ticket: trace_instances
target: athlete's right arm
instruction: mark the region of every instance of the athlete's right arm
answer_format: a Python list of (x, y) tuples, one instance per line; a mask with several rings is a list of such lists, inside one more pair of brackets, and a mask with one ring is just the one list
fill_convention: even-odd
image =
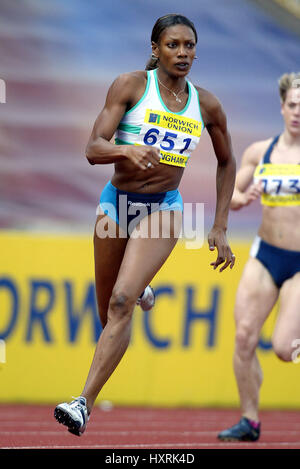
[(262, 190), (261, 185), (252, 183), (254, 173), (257, 165), (258, 165), (265, 148), (265, 142), (256, 142), (248, 147), (243, 154), (242, 159), (241, 166), (237, 173), (236, 178), (235, 186), (230, 206), (230, 210), (238, 210), (243, 207), (249, 205), (253, 201), (260, 197)]
[(93, 129), (86, 148), (86, 157), (91, 165), (115, 163), (118, 161), (128, 159), (138, 168), (143, 170), (147, 169), (147, 165), (150, 161), (155, 167), (159, 162), (159, 150), (149, 146), (117, 145), (110, 142), (127, 108), (131, 107), (133, 103), (137, 102), (138, 93), (142, 93), (142, 89), (144, 82), (141, 72), (135, 72), (121, 75), (112, 83), (109, 89), (104, 107), (98, 116), (94, 124)]

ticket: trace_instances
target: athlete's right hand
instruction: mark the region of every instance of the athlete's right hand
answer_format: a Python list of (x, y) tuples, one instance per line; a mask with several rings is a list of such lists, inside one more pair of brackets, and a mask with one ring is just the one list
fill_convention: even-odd
[(248, 205), (260, 197), (263, 191), (262, 184), (260, 180), (258, 183), (255, 183), (251, 184), (245, 192), (242, 192), (236, 189), (235, 189), (230, 206), (231, 210), (238, 210)]
[(257, 183), (255, 183), (251, 184), (244, 194), (244, 206), (248, 205), (252, 202), (260, 197), (263, 191), (262, 184), (261, 180)]
[(158, 166), (160, 161), (160, 154), (159, 149), (150, 146), (138, 145), (128, 145), (126, 147), (125, 156), (137, 167), (142, 170), (151, 170), (151, 168)]

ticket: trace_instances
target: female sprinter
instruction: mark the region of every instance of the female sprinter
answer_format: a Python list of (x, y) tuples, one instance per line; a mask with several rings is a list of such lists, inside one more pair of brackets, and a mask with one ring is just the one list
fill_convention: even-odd
[[(87, 148), (86, 156), (90, 164), (115, 164), (115, 173), (101, 194), (94, 239), (96, 292), (103, 330), (100, 336), (85, 386), (80, 396), (71, 402), (58, 405), (55, 410), (56, 419), (68, 427), (69, 431), (80, 436), (84, 431), (95, 400), (103, 386), (118, 365), (129, 344), (133, 310), (139, 297), (165, 262), (176, 244), (181, 229), (182, 213), (182, 202), (178, 187), (191, 152), (196, 146), (205, 126), (211, 137), (217, 160), (217, 203), (214, 223), (208, 237), (210, 249), (217, 248), (218, 256), (212, 267), (223, 269), (234, 266), (234, 257), (227, 242), (226, 233), (229, 207), (234, 187), (235, 173), (235, 164), (224, 113), (217, 99), (210, 92), (195, 87), (186, 79), (195, 58), (197, 35), (194, 25), (185, 16), (171, 14), (158, 19), (152, 31), (152, 56), (145, 70), (123, 74), (114, 81), (109, 90), (104, 108), (96, 120)], [(115, 143), (110, 142), (115, 133)], [(159, 235), (151, 236), (154, 230)], [(105, 229), (110, 235), (105, 237)]]
[[(261, 195), (263, 204), (262, 221), (258, 234), (252, 246), (249, 259), (245, 267), (237, 292), (235, 310), (236, 332), (234, 359), (234, 369), (240, 397), (242, 417), (239, 423), (219, 434), (219, 439), (228, 441), (237, 440), (257, 441), (260, 435), (260, 425), (258, 413), (259, 403), (259, 392), (262, 381), (262, 372), (255, 351), (263, 324), (279, 298), (280, 306), (272, 341), (274, 351), (281, 360), (288, 362), (292, 360), (296, 339), (300, 339), (300, 316), (299, 312), (300, 294), (300, 73), (296, 74), (284, 74), (279, 81), (279, 89), (284, 127), (282, 134), (268, 140), (256, 142), (246, 149), (242, 159), (241, 167), (238, 172), (231, 207), (234, 211), (242, 208)], [(254, 184), (251, 183), (254, 175)]]

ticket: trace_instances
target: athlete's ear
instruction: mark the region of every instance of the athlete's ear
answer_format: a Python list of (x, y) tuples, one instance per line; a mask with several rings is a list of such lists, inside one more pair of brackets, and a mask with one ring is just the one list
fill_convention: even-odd
[(151, 43), (152, 49), (152, 58), (155, 59), (155, 58), (158, 59), (159, 57), (159, 48), (157, 43), (156, 45), (156, 43), (152, 41)]

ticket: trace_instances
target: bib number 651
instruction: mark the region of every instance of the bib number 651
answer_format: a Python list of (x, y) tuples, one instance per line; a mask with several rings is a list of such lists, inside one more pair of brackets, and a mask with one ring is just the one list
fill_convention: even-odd
[[(170, 151), (174, 148), (175, 144), (175, 141), (177, 137), (177, 134), (167, 131), (166, 131), (163, 138), (160, 143), (161, 150), (162, 149), (166, 151)], [(146, 133), (144, 137), (144, 143), (147, 145), (153, 145), (157, 142), (159, 134), (159, 130), (155, 128), (150, 128)], [(191, 138), (185, 138), (182, 143), (185, 143), (184, 147), (178, 152), (181, 154), (187, 150), (191, 142)]]

